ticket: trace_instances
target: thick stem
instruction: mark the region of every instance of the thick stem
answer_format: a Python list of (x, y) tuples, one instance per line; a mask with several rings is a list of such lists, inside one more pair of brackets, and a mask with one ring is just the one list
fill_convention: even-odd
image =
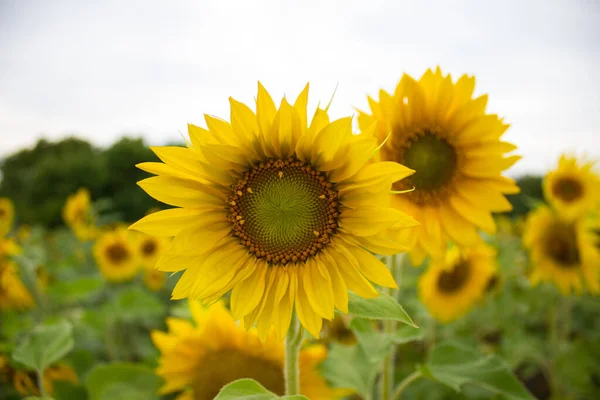
[[(380, 392), (382, 400), (390, 400), (392, 395), (395, 373), (395, 355), (396, 349), (394, 344), (392, 344), (392, 348), (390, 354), (385, 359), (384, 358)], [(392, 255), (388, 260), (388, 265), (392, 275), (396, 280), (400, 290), (401, 284), (398, 259), (398, 255)], [(386, 320), (383, 324), (385, 333), (390, 335), (394, 333), (396, 329), (396, 321)], [(399, 290), (395, 291), (386, 287), (385, 292), (397, 298), (399, 294)]]
[(48, 397), (48, 394), (45, 387), (43, 374), (43, 370), (37, 370), (36, 373), (37, 373), (37, 377), (40, 394), (41, 397), (44, 398)]
[(285, 362), (284, 367), (285, 389), (286, 395), (296, 395), (300, 394), (299, 369), (299, 351), (303, 335), (303, 330), (295, 311), (292, 314), (290, 326), (285, 339)]
[(415, 371), (404, 379), (398, 386), (395, 391), (393, 399), (395, 400), (399, 399), (402, 392), (413, 382), (418, 379), (422, 376), (421, 372), (417, 370), (418, 371)]

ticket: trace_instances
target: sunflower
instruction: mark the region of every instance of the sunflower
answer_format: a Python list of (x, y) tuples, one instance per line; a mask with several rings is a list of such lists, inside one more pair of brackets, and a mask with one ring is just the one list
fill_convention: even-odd
[(461, 249), (457, 247), (453, 247), (446, 253), (445, 260), (432, 259), (432, 263), (420, 279), (419, 284), (419, 295), (422, 301), (432, 315), (441, 322), (445, 323), (456, 319), (467, 313), (485, 293), (493, 279), (496, 270), (495, 257), (496, 253), (494, 249), (483, 242), (474, 247)]
[(34, 300), (29, 291), (25, 286), (20, 278), (18, 270), (18, 264), (8, 259), (0, 260), (0, 310), (15, 310), (22, 311), (34, 307)]
[(145, 267), (143, 274), (143, 281), (146, 287), (150, 290), (155, 292), (160, 290), (163, 286), (166, 280), (165, 272), (161, 271), (151, 268)]
[(167, 249), (169, 245), (169, 241), (168, 239), (142, 234), (140, 234), (137, 239), (137, 250), (139, 259), (144, 267), (154, 268), (159, 258)]
[(0, 198), (0, 237), (5, 235), (11, 230), (14, 218), (14, 206), (12, 202), (9, 198)]
[(330, 123), (326, 110), (318, 109), (310, 123), (307, 119), (308, 84), (292, 107), (284, 97), (278, 110), (265, 89), (259, 84), (256, 114), (243, 104), (231, 99), (231, 123), (205, 115), (208, 130), (189, 124), (190, 142), (187, 147), (163, 147), (151, 148), (164, 163), (142, 163), (139, 168), (158, 175), (138, 183), (151, 196), (164, 203), (179, 207), (150, 214), (130, 228), (155, 236), (174, 237), (171, 247), (158, 262), (157, 269), (169, 272), (185, 270), (173, 292), (174, 300), (189, 297), (212, 303), (231, 290), (232, 314), (236, 320), (243, 317), (247, 329), (256, 322), (260, 338), (265, 338), (271, 326), (275, 326), (280, 339), (287, 332), (294, 307), (302, 324), (315, 337), (319, 336), (323, 318), (332, 320), (335, 308), (347, 313), (348, 289), (365, 298), (377, 297), (378, 293), (369, 281), (388, 287), (397, 287), (385, 265), (371, 253), (394, 254), (407, 249), (409, 232), (416, 222), (401, 211), (390, 208), (392, 183), (411, 174), (412, 170), (393, 162), (368, 162), (377, 151), (377, 140), (368, 132), (353, 136), (351, 118), (343, 118)]
[[(284, 348), (272, 329), (265, 342), (260, 341), (255, 330), (246, 331), (235, 323), (229, 311), (219, 301), (208, 309), (195, 302), (190, 302), (191, 310), (195, 325), (183, 319), (170, 318), (166, 320), (170, 332), (153, 331), (151, 338), (161, 353), (156, 373), (165, 380), (165, 384), (160, 390), (161, 394), (182, 392), (176, 400), (203, 400), (213, 399), (222, 387), (229, 383), (242, 378), (253, 378), (269, 390), (279, 395), (284, 395)], [(338, 398), (340, 391), (329, 388), (323, 378), (319, 375), (318, 366), (327, 356), (327, 349), (321, 345), (314, 345), (300, 350), (300, 392), (312, 400), (321, 400)]]
[(95, 258), (101, 272), (107, 280), (115, 282), (121, 282), (133, 279), (139, 271), (140, 265), (136, 250), (137, 250), (129, 232), (124, 227), (118, 227), (117, 229), (103, 233), (101, 237), (96, 242), (93, 250)]
[(503, 195), (517, 193), (519, 189), (512, 180), (500, 175), (521, 157), (504, 155), (517, 147), (500, 139), (508, 127), (498, 116), (485, 113), (487, 95), (472, 99), (476, 78), (464, 75), (454, 84), (450, 75), (444, 76), (438, 67), (435, 72), (428, 70), (418, 82), (405, 73), (392, 96), (381, 89), (379, 103), (369, 97), (371, 115), (361, 111), (358, 119), (360, 130), (367, 130), (375, 121), (379, 123), (375, 134), (383, 146), (379, 156), (384, 160), (395, 161), (416, 171), (410, 178), (394, 183), (394, 189), (401, 191), (415, 189), (406, 195), (393, 197), (395, 207), (408, 213), (421, 223), (414, 233), (414, 245), (410, 254), (413, 265), (420, 265), (428, 253), (432, 256), (442, 256), (446, 249), (449, 239), (460, 245), (469, 246), (479, 242), (478, 228), (493, 235), (496, 228), (491, 212), (509, 211), (512, 207)]
[(80, 188), (75, 194), (68, 196), (62, 211), (64, 221), (74, 232), (78, 239), (85, 241), (95, 238), (98, 232), (95, 226), (91, 209), (91, 203), (90, 194), (88, 190), (84, 188)]
[(544, 195), (548, 202), (560, 213), (562, 218), (568, 220), (573, 220), (592, 209), (600, 203), (600, 178), (593, 170), (594, 162), (584, 162), (580, 164), (576, 158), (563, 155), (559, 161), (557, 169), (548, 173), (545, 178), (543, 184)]
[[(35, 372), (22, 370), (18, 369), (14, 369), (9, 365), (6, 370), (6, 376), (12, 381), (12, 385), (18, 393), (24, 396), (40, 396), (39, 383)], [(65, 381), (74, 384), (80, 383), (76, 373), (70, 365), (58, 363), (48, 368), (44, 372), (44, 383), (46, 392), (51, 396), (54, 392), (54, 383), (57, 381)]]
[(600, 231), (600, 224), (597, 218), (590, 216), (584, 216), (575, 221), (563, 220), (557, 213), (547, 206), (542, 206), (530, 213), (526, 221), (523, 242), (525, 247), (529, 249), (532, 268), (530, 279), (535, 284), (541, 281), (551, 281), (565, 294), (572, 292), (581, 293), (584, 282), (591, 293), (600, 293), (600, 250), (597, 246), (596, 232)]
[(143, 281), (147, 288), (153, 291), (157, 291), (161, 289), (166, 279), (165, 273), (154, 268), (160, 256), (167, 250), (169, 244), (169, 240), (165, 238), (156, 237), (143, 234), (139, 234), (137, 241), (138, 256), (144, 270), (143, 275)]

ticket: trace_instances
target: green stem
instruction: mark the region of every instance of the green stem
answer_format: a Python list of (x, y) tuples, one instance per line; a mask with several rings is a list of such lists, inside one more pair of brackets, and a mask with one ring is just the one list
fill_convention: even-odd
[(37, 377), (40, 394), (41, 397), (44, 398), (49, 397), (45, 387), (43, 375), (43, 370), (37, 370), (36, 373), (37, 373)]
[(40, 288), (36, 273), (36, 268), (30, 260), (21, 256), (19, 256), (14, 259), (21, 267), (19, 270), (21, 278), (26, 287), (30, 290), (33, 298), (42, 314), (46, 312), (49, 307), (47, 301)]
[(299, 351), (303, 335), (303, 329), (299, 321), (295, 311), (293, 311), (290, 326), (285, 339), (285, 362), (284, 367), (285, 389), (286, 395), (296, 395), (300, 394), (299, 375)]
[[(390, 354), (384, 359), (381, 383), (381, 389), (380, 391), (382, 400), (390, 400), (392, 394), (395, 372), (395, 356), (396, 348), (395, 344), (392, 344), (392, 348)], [(400, 288), (401, 284), (398, 261), (398, 255), (392, 255), (389, 259), (389, 268), (392, 275), (396, 280), (399, 288)], [(386, 320), (383, 323), (385, 333), (389, 335), (393, 334), (396, 329), (396, 321)], [(399, 294), (399, 290), (395, 292), (393, 289), (385, 288), (385, 292), (397, 298)]]
[(399, 399), (402, 392), (413, 382), (423, 376), (422, 375), (421, 373), (418, 369), (408, 376), (399, 384), (394, 393), (394, 397), (393, 398), (394, 400), (398, 400)]

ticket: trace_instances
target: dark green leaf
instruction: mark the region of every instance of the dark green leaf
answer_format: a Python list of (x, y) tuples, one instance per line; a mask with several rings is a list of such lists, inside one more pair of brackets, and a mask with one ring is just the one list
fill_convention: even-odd
[(320, 367), (321, 372), (332, 385), (333, 387), (349, 389), (354, 389), (359, 394), (368, 399), (370, 398), (372, 390), (378, 370), (377, 366), (378, 362), (374, 362), (365, 353), (363, 349), (358, 345), (350, 346), (334, 343), (327, 358)]
[(384, 320), (395, 320), (412, 326), (417, 327), (399, 303), (391, 296), (384, 293), (380, 293), (379, 297), (372, 299), (365, 299), (351, 292), (349, 293), (348, 314), (356, 317), (369, 319)]
[(463, 384), (470, 383), (482, 387), (494, 393), (503, 395), (507, 399), (513, 400), (534, 399), (513, 374), (505, 362), (495, 355), (483, 355), (472, 349), (453, 343), (443, 343), (438, 345), (433, 349), (427, 364), (421, 367), (422, 373), (427, 376), (458, 391), (462, 390)]
[(300, 395), (291, 395), (280, 397), (269, 391), (253, 379), (241, 379), (224, 386), (214, 400), (271, 400), (275, 399), (296, 400), (308, 400), (307, 397)]
[(162, 383), (161, 379), (153, 373), (152, 369), (144, 366), (126, 363), (113, 363), (115, 364), (101, 365), (97, 366), (90, 371), (85, 381), (85, 386), (90, 394), (90, 400), (151, 400), (159, 398), (157, 392)]
[(74, 345), (72, 334), (72, 326), (67, 320), (62, 320), (51, 324), (38, 326), (32, 331), (15, 347), (12, 356), (15, 361), (21, 363), (30, 368), (36, 370), (43, 370), (55, 362), (59, 360), (71, 351)]

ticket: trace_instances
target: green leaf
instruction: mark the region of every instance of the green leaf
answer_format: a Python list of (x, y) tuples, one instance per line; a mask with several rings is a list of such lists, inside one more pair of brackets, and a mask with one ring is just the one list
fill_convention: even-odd
[(336, 388), (353, 389), (359, 394), (365, 398), (370, 399), (372, 390), (378, 371), (377, 362), (372, 361), (370, 357), (366, 355), (362, 347), (358, 345), (350, 346), (334, 343), (329, 353), (327, 358), (321, 365), (320, 370), (323, 376)]
[(137, 287), (133, 287), (118, 294), (106, 307), (105, 311), (109, 314), (121, 320), (136, 320), (159, 317), (166, 312), (166, 307), (153, 295), (141, 288)]
[(417, 327), (399, 303), (391, 296), (384, 293), (380, 293), (379, 297), (372, 299), (365, 299), (349, 291), (348, 313), (349, 315), (361, 318), (381, 320), (395, 320), (417, 328)]
[(369, 360), (375, 362), (383, 360), (392, 350), (392, 345), (408, 343), (422, 338), (423, 334), (421, 330), (408, 325), (401, 325), (397, 327), (395, 332), (389, 333), (378, 331), (373, 325), (374, 321), (358, 318), (353, 318), (349, 327), (353, 330), (356, 337), (365, 354)]
[(74, 399), (81, 400), (87, 400), (89, 397), (87, 392), (83, 386), (78, 384), (74, 384), (68, 381), (57, 380), (53, 382), (53, 395), (56, 400), (70, 400)]
[(448, 342), (437, 345), (432, 351), (427, 364), (421, 367), (421, 371), (424, 375), (450, 387), (457, 391), (461, 391), (464, 384), (469, 383), (482, 387), (496, 394), (500, 394), (511, 400), (534, 399), (512, 373), (507, 364), (501, 359), (494, 355), (483, 355), (472, 349), (453, 343)]
[(253, 379), (241, 379), (228, 384), (223, 387), (215, 398), (214, 400), (270, 400), (274, 399), (297, 400), (308, 400), (307, 397), (300, 395), (291, 395), (280, 397), (269, 391)]
[(72, 332), (72, 326), (67, 320), (60, 320), (50, 325), (40, 325), (30, 332), (15, 348), (12, 355), (13, 360), (35, 370), (42, 371), (55, 362), (59, 360), (67, 354), (73, 349), (74, 343)]
[(48, 290), (48, 295), (56, 301), (67, 303), (79, 302), (98, 293), (104, 284), (103, 280), (99, 277), (86, 277), (75, 280), (58, 282), (52, 285)]
[(49, 397), (38, 397), (30, 396), (23, 399), (26, 400), (54, 400), (53, 398)]
[(410, 342), (423, 340), (424, 336), (424, 331), (421, 329), (417, 329), (412, 326), (408, 325), (400, 325), (394, 333), (390, 334), (390, 337), (393, 343), (398, 345), (403, 344), (410, 343)]
[(155, 375), (153, 371), (149, 367), (127, 363), (113, 363), (115, 364), (99, 365), (92, 369), (87, 376), (85, 382), (85, 386), (90, 395), (90, 400), (151, 400), (159, 398), (157, 392), (162, 383), (162, 379)]

